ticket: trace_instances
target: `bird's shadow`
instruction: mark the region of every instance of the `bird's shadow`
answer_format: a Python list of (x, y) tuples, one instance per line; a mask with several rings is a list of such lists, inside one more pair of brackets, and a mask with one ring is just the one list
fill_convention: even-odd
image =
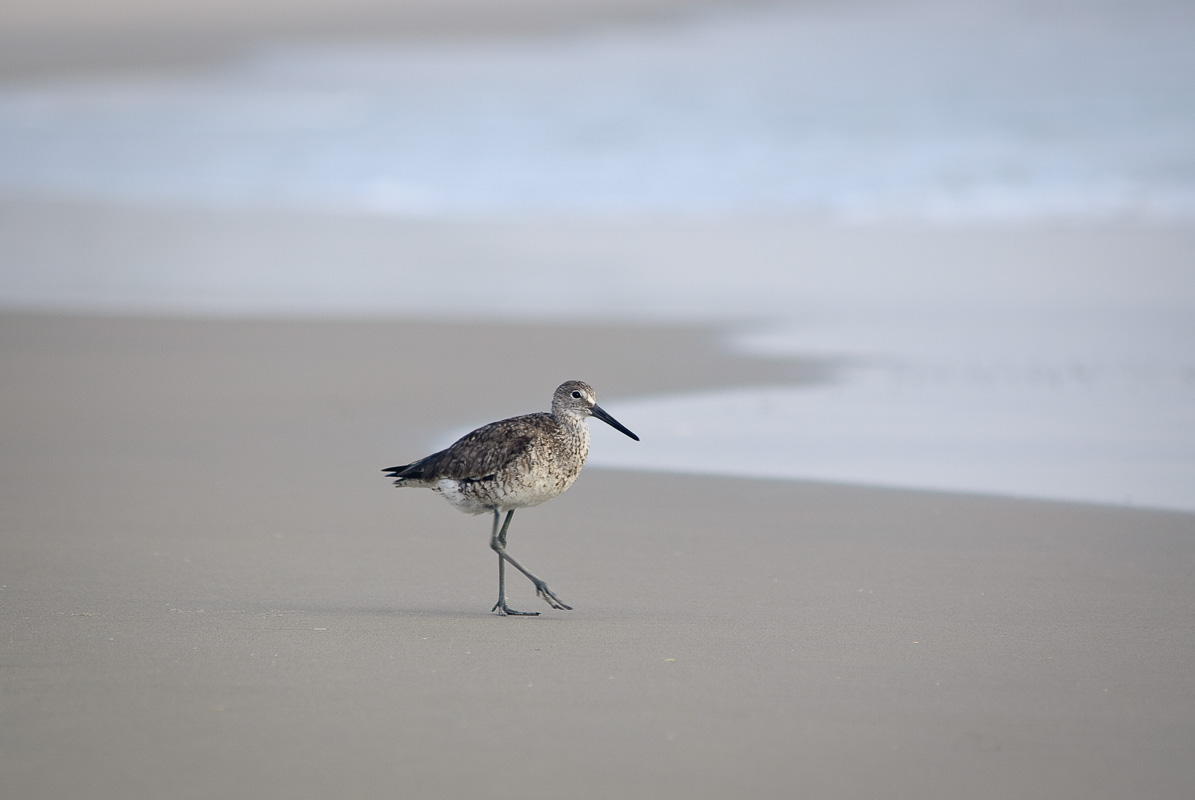
[[(260, 617), (270, 617), (307, 616), (315, 618), (324, 617), (377, 617), (401, 619), (417, 619), (434, 618), (464, 621), (490, 618), (499, 619), (503, 617), (486, 609), (448, 608), (441, 606), (404, 607), (394, 606), (338, 604), (282, 603), (268, 606), (243, 607), (244, 613)], [(527, 616), (522, 618), (539, 620), (562, 619), (562, 616), (549, 613), (542, 613), (537, 616)]]

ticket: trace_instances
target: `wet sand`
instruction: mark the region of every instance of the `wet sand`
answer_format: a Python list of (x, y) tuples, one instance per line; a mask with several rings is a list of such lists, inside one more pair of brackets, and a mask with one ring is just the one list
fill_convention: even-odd
[[(2, 426), (0, 564), (3, 651), (0, 768), (8, 796), (24, 798), (307, 797), (904, 797), (1179, 798), (1194, 784), (1195, 686), (1191, 680), (1195, 596), (1195, 515), (822, 485), (587, 470), (567, 495), (516, 515), (510, 550), (576, 609), (553, 613), (516, 581), (511, 604), (546, 612), (536, 619), (497, 618), (488, 612), (497, 592), (487, 519), (463, 516), (430, 493), (391, 489), (379, 469), (423, 454), (447, 428), (544, 407), (561, 378), (587, 378), (616, 417), (621, 396), (700, 385), (713, 373), (750, 381), (758, 364), (731, 365), (702, 330), (426, 323), (144, 320), (12, 314), (0, 316)], [(539, 357), (494, 363), (494, 349), (535, 346)]]

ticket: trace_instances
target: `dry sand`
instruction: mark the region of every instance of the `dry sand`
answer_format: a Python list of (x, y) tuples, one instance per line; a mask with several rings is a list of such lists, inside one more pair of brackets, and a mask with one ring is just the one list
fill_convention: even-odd
[[(677, 389), (801, 378), (806, 365), (747, 361), (718, 352), (710, 330), (385, 322), (187, 321), (6, 313), (0, 315), (0, 787), (3, 798), (521, 798), (1185, 798), (1195, 785), (1195, 515), (807, 484), (588, 471), (565, 497), (516, 516), (510, 549), (577, 610), (506, 620), (487, 613), (497, 593), (487, 519), (463, 517), (430, 493), (394, 491), (378, 470), (424, 453), (447, 428), (542, 408), (560, 379), (586, 378), (617, 417), (619, 397)], [(612, 19), (640, 3), (508, 1), (463, 16), (455, 4), (305, 3), (279, 16), (270, 3), (125, 3), (9, 4), (0, 11), (0, 74), (18, 76), (218, 58), (262, 37), (355, 33), (461, 35)], [(21, 224), (45, 224), (46, 248), (0, 247), (9, 268), (107, 258), (104, 215), (14, 201)], [(181, 248), (211, 229), (209, 222), (145, 215), (142, 231), (157, 253)], [(494, 362), (493, 350), (532, 349), (534, 358)], [(535, 608), (529, 585), (515, 582), (512, 603)], [(701, 4), (655, 0), (651, 14)]]
[[(0, 774), (8, 798), (646, 797), (1181, 798), (1194, 786), (1195, 515), (805, 484), (587, 471), (566, 496), (516, 516), (510, 549), (577, 609), (524, 620), (489, 615), (496, 591), (487, 519), (461, 516), (432, 494), (391, 489), (378, 469), (422, 454), (446, 427), (541, 408), (559, 379), (578, 376), (593, 382), (616, 417), (619, 396), (703, 384), (711, 373), (752, 381), (762, 365), (730, 362), (701, 331), (433, 324), (157, 321), (7, 314), (1, 317), (0, 658)], [(489, 351), (537, 345), (539, 358), (496, 366)], [(537, 607), (528, 584), (515, 582), (512, 603)], [(425, 357), (429, 348), (456, 354), (451, 368)]]

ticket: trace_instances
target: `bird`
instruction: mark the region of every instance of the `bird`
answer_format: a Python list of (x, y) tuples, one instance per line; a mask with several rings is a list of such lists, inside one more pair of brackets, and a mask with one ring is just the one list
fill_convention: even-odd
[(587, 458), (589, 446), (588, 417), (596, 417), (637, 442), (639, 437), (596, 404), (595, 390), (584, 381), (572, 380), (562, 383), (553, 394), (550, 412), (539, 412), (492, 422), (468, 433), (447, 448), (416, 461), (382, 470), (399, 487), (430, 488), (461, 512), (473, 515), (492, 513), (493, 519), (490, 547), (498, 554), (499, 578), (498, 601), (490, 611), (501, 616), (538, 616), (539, 612), (516, 611), (506, 603), (505, 569), (507, 562), (531, 581), (538, 595), (554, 610), (572, 610), (541, 580), (506, 553), (507, 536), (514, 510), (537, 506), (563, 493), (575, 482)]

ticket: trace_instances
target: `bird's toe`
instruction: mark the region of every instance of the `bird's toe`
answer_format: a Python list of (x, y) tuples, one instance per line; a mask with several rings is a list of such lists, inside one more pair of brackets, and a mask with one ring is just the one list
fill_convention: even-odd
[(511, 608), (501, 601), (492, 608), (492, 612), (500, 616), (505, 616), (509, 615), (516, 616), (538, 616), (540, 612), (528, 612), (516, 610)]
[(553, 608), (559, 610), (572, 610), (572, 607), (564, 603), (550, 590), (546, 584), (541, 582), (536, 584), (537, 594), (541, 597)]

